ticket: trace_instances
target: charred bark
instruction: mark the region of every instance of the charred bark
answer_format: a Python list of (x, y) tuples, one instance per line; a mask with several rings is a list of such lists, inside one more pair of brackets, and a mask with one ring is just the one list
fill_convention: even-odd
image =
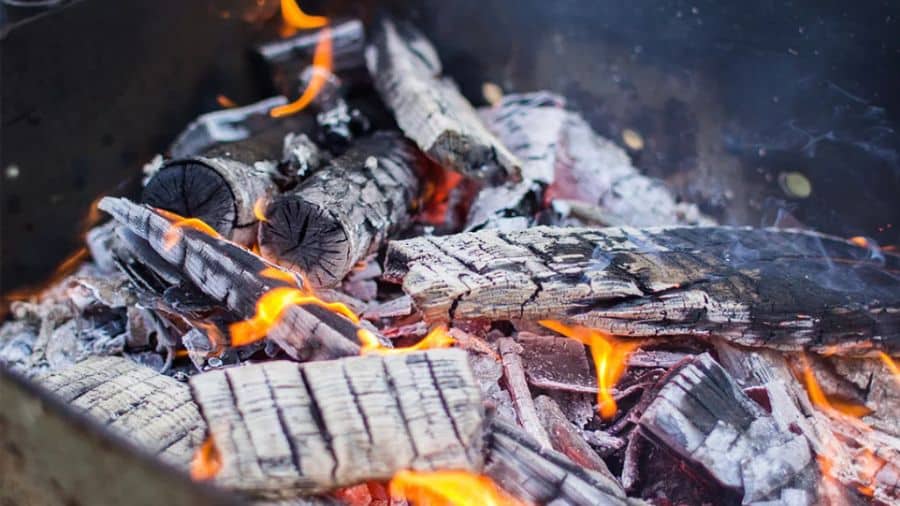
[(400, 470), (464, 469), (478, 472), (482, 467), (483, 412), (479, 392), (463, 351), (455, 350), (433, 350), (402, 355), (375, 355), (301, 364), (279, 361), (221, 370), (195, 376), (190, 382), (223, 463), (216, 480), (222, 485), (258, 496), (274, 497), (316, 493), (369, 480), (387, 480)]
[(534, 504), (562, 505), (568, 504), (626, 505), (644, 503), (626, 497), (620, 485), (609, 477), (576, 464), (560, 453), (550, 448), (542, 446), (528, 435), (506, 422), (496, 418), (491, 421), (485, 472), (505, 490), (521, 500)]
[(900, 257), (886, 253), (883, 260), (871, 258), (867, 250), (840, 239), (809, 232), (783, 230), (718, 227), (633, 229), (629, 228), (577, 229), (540, 227), (509, 233), (485, 231), (440, 237), (425, 237), (390, 243), (386, 259), (385, 278), (403, 282), (403, 287), (430, 323), (457, 320), (562, 320), (600, 329), (615, 335), (638, 337), (685, 336), (721, 336), (735, 343), (786, 350), (808, 350), (860, 356), (879, 350), (900, 355)]
[(390, 235), (407, 224), (418, 192), (418, 174), (424, 161), (417, 149), (398, 135), (390, 133), (381, 133), (356, 142), (350, 150), (307, 179), (293, 192), (276, 197), (266, 206), (265, 219), (259, 229), (259, 242), (263, 256), (283, 266), (300, 271), (316, 286), (335, 286), (348, 274), (355, 264), (382, 245)]
[(485, 128), (471, 104), (465, 99), (452, 81), (441, 77), (441, 63), (434, 48), (422, 34), (408, 24), (396, 24), (387, 18), (375, 25), (372, 44), (366, 50), (367, 66), (382, 99), (394, 113), (401, 130), (409, 137), (430, 157), (443, 166), (475, 178), (496, 182), (518, 178), (520, 162), (499, 140)]
[(250, 165), (226, 157), (180, 159), (169, 161), (149, 180), (144, 188), (142, 198), (143, 203), (175, 213), (186, 218), (198, 218), (210, 225), (223, 236), (243, 245), (252, 244), (256, 239), (258, 219), (254, 216), (254, 205), (259, 201), (267, 201), (276, 193), (277, 187), (274, 181), (276, 167), (271, 162)]
[[(169, 268), (218, 303), (226, 307), (239, 319), (246, 319), (255, 315), (257, 301), (265, 292), (278, 287), (296, 287), (300, 285), (260, 275), (262, 271), (273, 266), (251, 252), (234, 244), (189, 228), (181, 229), (181, 239), (169, 249), (164, 245), (164, 235), (172, 226), (171, 222), (149, 208), (135, 204), (125, 199), (104, 198), (99, 207), (110, 214), (130, 232), (133, 238), (129, 246), (133, 253), (157, 273)], [(282, 313), (278, 323), (269, 330), (268, 337), (293, 358), (299, 360), (323, 359), (358, 354), (357, 326), (345, 318), (327, 309), (311, 304), (288, 306)]]
[(98, 420), (108, 427), (174, 464), (186, 468), (195, 450), (204, 440), (205, 425), (186, 385), (127, 359), (116, 357), (88, 358), (69, 368), (36, 378), (38, 382), (73, 407)]

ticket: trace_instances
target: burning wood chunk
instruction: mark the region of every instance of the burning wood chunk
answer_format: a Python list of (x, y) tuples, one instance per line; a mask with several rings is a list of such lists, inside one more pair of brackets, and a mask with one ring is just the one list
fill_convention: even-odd
[(804, 349), (846, 355), (866, 355), (878, 350), (900, 354), (900, 279), (893, 272), (900, 268), (900, 257), (886, 254), (883, 262), (870, 259), (867, 250), (840, 239), (809, 232), (769, 229), (702, 227), (577, 229), (539, 227), (507, 233), (491, 230), (440, 237), (423, 237), (390, 243), (386, 257), (385, 278), (401, 282), (429, 323), (459, 320), (564, 320), (619, 336), (721, 336), (736, 343), (790, 350)]
[(595, 394), (597, 390), (596, 375), (591, 371), (584, 345), (576, 340), (554, 336), (542, 336), (521, 331), (516, 338), (523, 348), (522, 355), (526, 375), (530, 384), (543, 389)]
[(441, 63), (435, 50), (427, 39), (409, 24), (397, 24), (386, 18), (376, 25), (372, 43), (366, 50), (367, 66), (380, 96), (393, 112), (401, 129), (430, 157), (441, 165), (471, 177), (497, 182), (518, 178), (521, 162), (492, 134), (485, 128), (471, 104), (465, 99), (452, 81), (441, 77), (442, 71)]
[(276, 197), (265, 207), (265, 218), (259, 229), (259, 243), (263, 256), (281, 265), (303, 272), (315, 286), (333, 286), (339, 283), (356, 264), (383, 244), (390, 234), (407, 225), (418, 191), (418, 175), (425, 160), (411, 143), (396, 134), (385, 132), (358, 141), (345, 153), (307, 179), (293, 192)]
[(278, 361), (215, 371), (192, 377), (191, 387), (209, 426), (209, 431), (221, 458), (221, 469), (215, 480), (221, 485), (259, 496), (274, 497), (316, 493), (369, 480), (386, 480), (402, 469), (420, 470), (457, 469), (479, 472), (482, 467), (483, 411), (478, 388), (466, 361), (466, 354), (458, 350), (434, 350), (398, 355), (374, 355), (300, 364)]
[(572, 199), (596, 206), (608, 226), (648, 226), (686, 224), (713, 224), (712, 220), (702, 215), (695, 205), (678, 202), (662, 181), (642, 175), (632, 164), (624, 150), (596, 134), (579, 114), (565, 110), (565, 99), (548, 91), (505, 96), (498, 106), (480, 109), (481, 116), (490, 130), (522, 160), (522, 183), (495, 189), (484, 189), (473, 204), (468, 221), (468, 229), (497, 226), (506, 229), (505, 223), (522, 216), (526, 226), (533, 224), (537, 203), (544, 203), (545, 193), (556, 199)]
[(142, 198), (143, 203), (172, 212), (184, 218), (198, 218), (215, 229), (222, 236), (244, 245), (252, 244), (256, 241), (258, 219), (253, 209), (257, 203), (267, 201), (278, 191), (274, 181), (275, 165), (269, 162), (261, 162), (250, 165), (230, 158), (199, 158), (177, 159), (166, 162), (144, 187)]
[[(104, 198), (99, 207), (109, 213), (134, 236), (130, 246), (135, 254), (151, 269), (158, 273), (166, 267), (242, 319), (251, 319), (257, 312), (258, 301), (266, 294), (284, 294), (288, 296), (299, 293), (305, 288), (291, 281), (292, 274), (278, 269), (244, 248), (194, 229), (184, 228), (180, 230), (180, 240), (170, 245), (165, 238), (174, 225), (155, 211), (123, 199)], [(356, 325), (345, 317), (320, 304), (309, 300), (298, 304), (285, 304), (276, 321), (272, 322), (267, 335), (293, 358), (300, 360), (331, 358), (359, 354), (359, 348)]]
[(804, 437), (781, 428), (760, 406), (744, 394), (727, 372), (706, 353), (683, 362), (669, 373), (653, 402), (647, 407), (639, 421), (640, 429), (653, 441), (667, 448), (706, 472), (720, 484), (743, 495), (743, 503), (782, 499), (799, 491), (814, 491), (817, 478), (809, 445)]
[(205, 425), (196, 406), (193, 402), (187, 385), (127, 359), (116, 357), (92, 357), (69, 368), (36, 378), (38, 382), (70, 405), (92, 417), (151, 452), (176, 465), (187, 467), (195, 450), (203, 441)]
[(579, 504), (612, 505), (644, 504), (640, 501), (627, 498), (619, 483), (607, 476), (584, 467), (571, 461), (565, 456), (548, 447), (544, 447), (520, 430), (507, 422), (494, 418), (490, 424), (489, 445), (485, 472), (506, 491), (521, 500), (536, 504)]
[(615, 479), (604, 462), (567, 418), (557, 403), (548, 396), (542, 395), (535, 398), (534, 402), (540, 422), (548, 434), (553, 448), (568, 457), (574, 462), (587, 468), (607, 476), (611, 480)]

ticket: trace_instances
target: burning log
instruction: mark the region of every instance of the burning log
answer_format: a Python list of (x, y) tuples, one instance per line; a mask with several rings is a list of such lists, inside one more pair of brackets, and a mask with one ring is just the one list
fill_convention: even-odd
[(356, 142), (347, 152), (307, 179), (293, 192), (276, 197), (265, 208), (265, 219), (259, 230), (259, 242), (263, 256), (283, 266), (303, 272), (314, 286), (335, 286), (348, 274), (355, 264), (380, 247), (390, 235), (408, 223), (411, 208), (418, 194), (418, 177), (423, 163), (427, 163), (412, 144), (395, 134), (384, 132)]
[(173, 224), (157, 212), (124, 199), (104, 198), (99, 207), (110, 214), (129, 231), (133, 238), (129, 247), (150, 268), (159, 273), (167, 267), (240, 318), (249, 319), (256, 315), (260, 299), (267, 294), (274, 299), (284, 295), (275, 321), (268, 323), (272, 326), (257, 330), (279, 345), (288, 355), (297, 360), (326, 359), (359, 354), (358, 326), (352, 321), (328, 308), (321, 302), (305, 296), (297, 303), (291, 302), (307, 288), (291, 280), (294, 275), (276, 268), (251, 252), (236, 245), (191, 228), (179, 228), (180, 240), (168, 245), (167, 237), (173, 229)]
[(441, 165), (471, 177), (496, 182), (518, 178), (520, 162), (499, 140), (485, 128), (471, 104), (464, 98), (452, 81), (441, 77), (442, 67), (436, 51), (424, 36), (409, 24), (396, 24), (388, 19), (384, 19), (375, 26), (373, 41), (366, 51), (367, 66), (381, 97), (395, 115), (399, 126), (426, 154)]
[(243, 245), (253, 244), (256, 240), (258, 220), (254, 212), (254, 206), (271, 198), (277, 190), (274, 164), (261, 162), (251, 165), (226, 157), (209, 158), (199, 157), (167, 161), (144, 187), (142, 198), (143, 203), (172, 212), (186, 218), (198, 218), (211, 226), (221, 235)]
[(274, 497), (316, 493), (369, 480), (385, 480), (404, 469), (419, 470), (457, 469), (478, 472), (482, 467), (483, 411), (479, 392), (463, 351), (455, 350), (433, 350), (400, 355), (352, 357), (330, 362), (297, 363), (278, 361), (216, 371), (194, 376), (190, 383), (220, 457), (221, 467), (216, 479), (222, 485), (259, 496)]
[(656, 396), (644, 412), (639, 422), (640, 430), (651, 439), (707, 473), (720, 484), (741, 496), (744, 504), (760, 501), (806, 497), (806, 503), (812, 502), (817, 481), (817, 474), (812, 466), (812, 454), (805, 438), (780, 427), (760, 406), (744, 394), (727, 372), (706, 353), (684, 361), (669, 372)]
[(548, 447), (544, 447), (523, 432), (507, 422), (495, 418), (491, 421), (485, 473), (505, 490), (521, 500), (534, 504), (590, 504), (617, 505), (642, 504), (642, 502), (627, 498), (618, 482), (601, 473), (593, 471), (571, 461), (565, 456)]
[(522, 161), (522, 182), (482, 190), (472, 205), (467, 225), (468, 230), (499, 227), (506, 230), (533, 225), (535, 215), (545, 200), (545, 194), (558, 199), (572, 199), (596, 205), (608, 226), (650, 226), (684, 224), (712, 224), (712, 220), (702, 215), (694, 204), (679, 203), (661, 181), (643, 175), (634, 167), (625, 151), (611, 142), (597, 135), (579, 114), (565, 110), (565, 99), (547, 91), (525, 94), (505, 96), (497, 106), (480, 110), (481, 117), (489, 129)]
[(886, 253), (883, 261), (870, 258), (868, 251), (847, 241), (811, 232), (723, 227), (627, 229), (575, 229), (540, 227), (508, 233), (490, 230), (440, 237), (423, 237), (389, 244), (384, 278), (401, 282), (429, 323), (459, 320), (565, 320), (615, 335), (641, 337), (718, 335), (736, 343), (790, 350), (808, 350), (861, 356), (881, 350), (894, 355), (900, 353), (900, 279), (894, 274), (900, 267), (900, 257)]
[(186, 385), (126, 359), (115, 357), (92, 357), (66, 369), (38, 377), (38, 382), (72, 406), (132, 440), (149, 451), (176, 465), (187, 467), (195, 449), (202, 443), (205, 425)]

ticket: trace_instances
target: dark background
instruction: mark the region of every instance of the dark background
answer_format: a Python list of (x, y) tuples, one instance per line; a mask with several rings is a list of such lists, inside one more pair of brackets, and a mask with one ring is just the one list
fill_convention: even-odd
[[(754, 2), (672, 1), (644, 2), (500, 0), (348, 2), (300, 2), (309, 13), (370, 16), (382, 8), (414, 19), (435, 42), (448, 72), (474, 102), (481, 103), (481, 83), (491, 80), (509, 92), (551, 89), (567, 96), (571, 107), (582, 111), (598, 132), (620, 143), (625, 127), (641, 133), (645, 149), (631, 153), (637, 166), (665, 180), (681, 195), (728, 224), (766, 225), (799, 223), (841, 236), (867, 235), (883, 245), (900, 244), (900, 134), (897, 129), (900, 106), (900, 9), (892, 2)], [(167, 146), (182, 127), (199, 113), (218, 108), (214, 97), (221, 92), (240, 104), (258, 100), (271, 92), (265, 76), (249, 55), (252, 43), (276, 38), (275, 27), (275, 0), (98, 0), (74, 0), (35, 15), (35, 10), (5, 7), (0, 12), (0, 107), (2, 111), (0, 150), (0, 292), (41, 280), (80, 243), (81, 222), (97, 195), (134, 193), (142, 165)], [(778, 184), (778, 174), (799, 171), (812, 182), (810, 198), (790, 198)]]

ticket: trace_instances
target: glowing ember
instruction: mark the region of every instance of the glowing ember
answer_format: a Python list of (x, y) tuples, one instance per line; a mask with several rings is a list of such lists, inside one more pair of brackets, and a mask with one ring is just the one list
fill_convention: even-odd
[(447, 219), (447, 212), (450, 204), (449, 199), (452, 191), (462, 183), (464, 179), (461, 174), (441, 168), (435, 164), (430, 164), (424, 178), (424, 187), (421, 198), (422, 210), (419, 214), (419, 221), (435, 226), (444, 224)]
[(869, 242), (865, 237), (859, 236), (855, 236), (850, 238), (849, 237), (848, 241), (860, 247), (866, 248), (869, 247)]
[(883, 352), (879, 352), (879, 356), (882, 361), (886, 366), (893, 376), (896, 382), (900, 385), (900, 368), (893, 359), (893, 358)]
[(420, 341), (413, 346), (396, 348), (389, 348), (382, 345), (378, 340), (376, 336), (366, 329), (359, 329), (357, 335), (361, 344), (361, 354), (375, 353), (385, 355), (405, 353), (427, 349), (444, 348), (452, 346), (457, 341), (448, 334), (446, 326), (438, 326), (433, 329)]
[(624, 373), (628, 356), (639, 346), (641, 342), (621, 341), (594, 329), (577, 326), (569, 326), (553, 320), (540, 320), (540, 324), (545, 327), (589, 346), (596, 369), (598, 388), (598, 410), (603, 420), (611, 420), (617, 412), (617, 406), (612, 393), (612, 389)]
[(221, 461), (220, 456), (212, 438), (208, 437), (198, 449), (195, 454), (190, 465), (190, 474), (193, 479), (199, 481), (208, 480), (214, 478), (218, 472), (221, 466)]
[(219, 94), (216, 98), (217, 103), (224, 108), (231, 108), (238, 107), (236, 103), (225, 95)]
[(312, 16), (303, 12), (295, 0), (281, 0), (281, 11), (284, 21), (291, 27), (302, 29), (310, 29), (323, 27), (328, 24), (328, 18), (323, 16)]
[(311, 103), (319, 93), (331, 75), (332, 65), (332, 40), (330, 28), (324, 28), (320, 33), (313, 59), (313, 70), (311, 79), (301, 96), (294, 102), (273, 108), (270, 112), (271, 117), (281, 117), (299, 112)]
[(197, 230), (216, 238), (221, 238), (215, 229), (203, 221), (197, 218), (185, 218), (177, 214), (158, 208), (155, 210), (172, 222), (172, 226), (163, 234), (163, 245), (166, 250), (170, 250), (182, 239), (182, 228), (189, 228)]
[(444, 505), (501, 506), (515, 506), (524, 504), (502, 491), (489, 477), (464, 471), (441, 471), (421, 472), (404, 470), (397, 473), (390, 482), (389, 489), (392, 497), (399, 500), (405, 499), (415, 505), (430, 506)]
[(250, 319), (230, 324), (231, 346), (243, 346), (264, 338), (272, 327), (278, 323), (283, 312), (288, 307), (294, 305), (313, 304), (342, 315), (356, 324), (360, 323), (358, 317), (345, 305), (341, 303), (324, 301), (313, 294), (294, 287), (277, 287), (263, 294), (258, 301), (256, 314)]

